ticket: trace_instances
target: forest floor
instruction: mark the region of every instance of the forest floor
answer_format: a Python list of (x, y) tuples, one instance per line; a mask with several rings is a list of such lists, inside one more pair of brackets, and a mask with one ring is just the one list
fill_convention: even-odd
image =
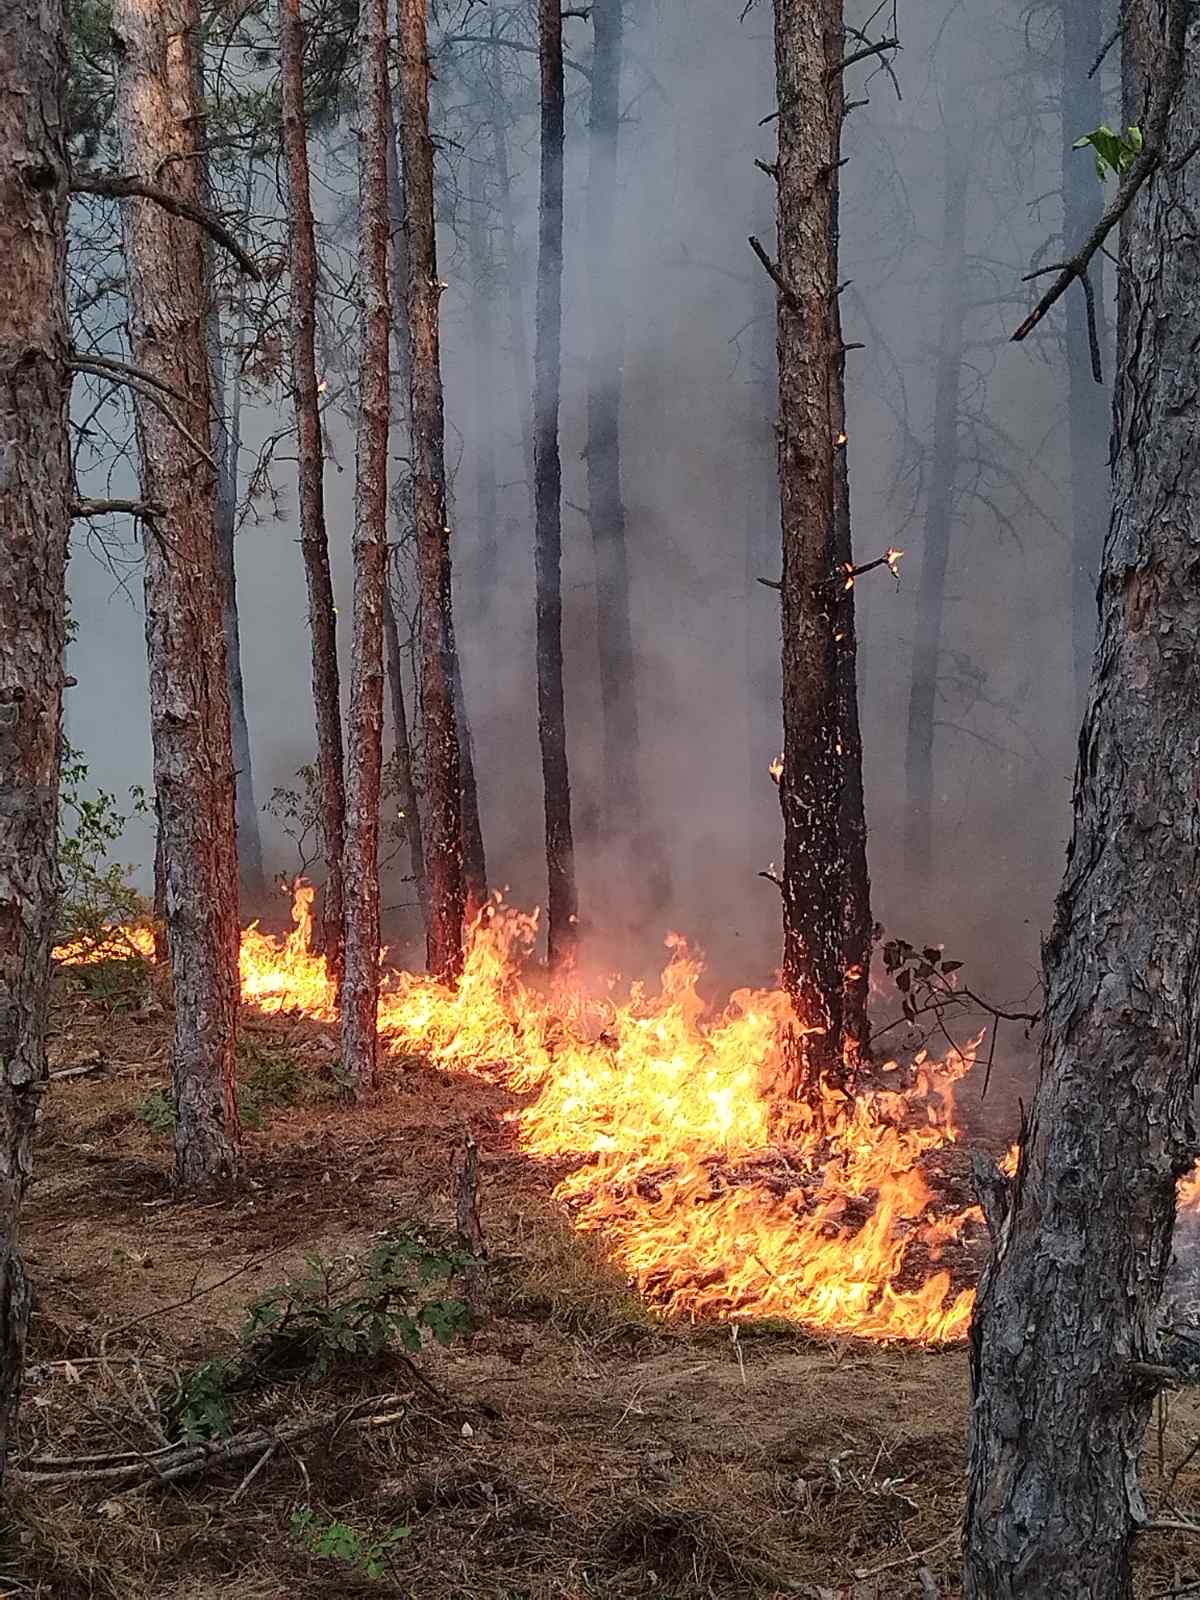
[[(59, 974), (52, 1026), (52, 1070), (24, 1236), (36, 1300), (10, 1519), (0, 1551), (0, 1594), (133, 1600), (276, 1600), (304, 1596), (582, 1600), (589, 1596), (740, 1597), (874, 1600), (957, 1596), (967, 1378), (965, 1351), (875, 1346), (777, 1327), (682, 1326), (653, 1318), (594, 1240), (576, 1234), (550, 1196), (556, 1173), (517, 1152), (505, 1116), (516, 1097), (497, 1083), (390, 1058), (377, 1106), (359, 1112), (338, 1101), (331, 1031), (312, 1023), (244, 1014), (243, 1070), (261, 1103), (261, 1128), (245, 1134), (244, 1173), (232, 1193), (184, 1198), (173, 1191), (166, 1105), (169, 1016), (145, 977), (78, 970)], [(480, 1147), (480, 1209), (490, 1257), (475, 1333), (447, 1346), (344, 1363), (322, 1377), (252, 1384), (224, 1395), (226, 1430), (311, 1424), (314, 1431), (174, 1482), (129, 1487), (118, 1477), (53, 1482), (56, 1473), (109, 1469), (79, 1458), (161, 1451), (182, 1379), (236, 1357), (248, 1303), (316, 1258), (360, 1258), (383, 1233), (416, 1224), (430, 1236), (454, 1231), (453, 1151), (468, 1125)], [(1177, 1395), (1148, 1448), (1144, 1477), (1160, 1517), (1200, 1509), (1200, 1459), (1183, 1463), (1200, 1430), (1200, 1403)], [(1200, 1575), (1200, 1541), (1158, 1532), (1142, 1540), (1138, 1596), (1176, 1592)]]

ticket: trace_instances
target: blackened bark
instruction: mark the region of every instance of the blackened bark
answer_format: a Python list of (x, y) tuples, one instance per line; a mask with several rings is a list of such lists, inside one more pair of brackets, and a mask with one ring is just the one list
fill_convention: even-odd
[(450, 662), (453, 675), (453, 690), (456, 724), (458, 732), (462, 801), (463, 875), (466, 919), (469, 925), (489, 900), (486, 860), (474, 758), (473, 738), (465, 701), (460, 661), (451, 613), (450, 624)]
[(425, 866), (422, 825), (417, 790), (413, 771), (412, 746), (405, 690), (401, 645), (390, 579), (385, 586), (383, 615), (388, 688), (393, 720), (398, 805), (403, 814), (405, 839), (409, 850), (410, 869), (426, 939), (429, 928), (428, 887)]
[[(1066, 338), (1072, 514), (1072, 647), (1077, 711), (1082, 714), (1087, 695), (1096, 624), (1096, 593), (1103, 542), (1109, 514), (1109, 400), (1104, 386), (1096, 383), (1092, 370), (1085, 296), (1077, 291), (1066, 296)], [(1105, 121), (1100, 73), (1088, 77), (1102, 46), (1105, 23), (1096, 0), (1062, 0), (1062, 148), (1064, 221), (1063, 258), (1070, 256), (1091, 233), (1103, 210), (1104, 191), (1095, 174), (1091, 151), (1073, 149), (1075, 141)], [(1096, 288), (1097, 332), (1103, 349), (1107, 344), (1102, 257), (1091, 268)]]
[[(176, 1175), (186, 1185), (234, 1173), (237, 1133), (235, 1050), (238, 995), (237, 875), (234, 776), (212, 465), (154, 407), (137, 394), (135, 404), (144, 498), (167, 508), (162, 518), (144, 522), (146, 624), (155, 782), (166, 872), (166, 917), (175, 992), (174, 1082)], [(203, 171), (195, 150), (196, 92), (200, 20), (197, 0), (115, 0), (112, 23), (118, 64), (118, 124), (125, 171), (150, 176), (195, 206), (203, 204)], [(197, 227), (141, 197), (121, 201), (129, 302), (130, 341), (134, 363), (189, 399), (171, 402), (195, 441), (209, 448), (211, 399), (205, 331), (206, 294), (205, 237)]]
[[(850, 1067), (869, 1050), (868, 1002), (873, 925), (870, 897), (859, 703), (855, 590), (853, 585), (841, 588), (835, 632), (838, 650), (837, 671), (838, 752), (844, 768), (840, 820), (841, 851), (845, 875), (843, 890), (843, 1059)], [(834, 441), (834, 537), (836, 565), (845, 572), (854, 567), (846, 424), (845, 375), (846, 359), (839, 296), (835, 289), (831, 302), (833, 366), (830, 376), (830, 426)], [(834, 148), (831, 277), (836, 286), (839, 278), (839, 168), (844, 101), (841, 61), (845, 46), (842, 35), (830, 34), (825, 41), (834, 53), (828, 63)]]
[[(753, 416), (748, 442), (749, 483), (745, 550), (748, 779), (750, 813), (757, 816), (770, 782), (769, 769), (780, 752), (780, 653), (776, 621), (770, 634), (764, 619), (778, 617), (760, 580), (773, 580), (779, 570), (778, 481), (775, 458), (777, 397), (775, 296), (767, 273), (757, 271), (752, 281), (754, 325), (750, 346), (750, 396)], [(756, 236), (765, 238), (769, 231), (768, 192), (764, 183), (756, 213)], [(748, 865), (757, 872), (763, 861), (757, 857)]]
[(66, 61), (63, 9), (59, 0), (19, 0), (0, 9), (0, 248), (6, 280), (0, 296), (0, 732), (0, 1480), (4, 1473), (22, 1377), (31, 1295), (19, 1248), (18, 1227), (21, 1202), (32, 1173), (34, 1123), (47, 1076), (45, 1043), (51, 939), (58, 896), (56, 853), (65, 610), (64, 597), (71, 473), (67, 428), (69, 339), (65, 303), (67, 202)]
[(542, 759), (548, 880), (548, 959), (552, 968), (572, 959), (577, 945), (577, 903), (566, 738), (563, 675), (561, 581), (561, 465), (558, 436), (561, 365), (564, 104), (561, 0), (539, 0), (539, 42), (541, 81), (540, 195), (534, 389), (534, 438), (536, 637), (539, 740)]
[(453, 636), (451, 614), (451, 558), (444, 461), (444, 420), (439, 345), (439, 303), (433, 199), (433, 149), (429, 125), (429, 69), (427, 37), (427, 0), (398, 0), (399, 122), (406, 204), (406, 234), (409, 262), (407, 305), (411, 360), (410, 410), (413, 439), (414, 505), (422, 632), (420, 687), (425, 750), (426, 818), (426, 859), (430, 904), (428, 958), (431, 973), (451, 980), (461, 973), (465, 906), (460, 758), (454, 699)]
[(390, 414), (387, 159), (390, 125), (388, 65), (388, 0), (365, 0), (360, 12), (359, 261), (364, 295), (356, 463), (352, 669), (347, 742), (347, 800), (344, 857), (345, 971), (342, 995), (342, 1062), (361, 1099), (374, 1087), (378, 1045), (377, 1021), (380, 974), (380, 893), (378, 855), (382, 758), (383, 684), (383, 634), (387, 548), (387, 463)]
[(840, 1085), (844, 1079), (843, 1036), (844, 860), (842, 841), (843, 760), (838, 748), (838, 611), (842, 586), (835, 577), (837, 560), (831, 391), (835, 357), (831, 310), (834, 293), (834, 195), (831, 182), (838, 145), (835, 98), (828, 74), (828, 58), (844, 37), (840, 0), (775, 0), (775, 29), (778, 118), (778, 238), (780, 271), (789, 288), (778, 299), (779, 439), (783, 572), (783, 768), (779, 785), (784, 824), (783, 909), (783, 978), (798, 1022), (785, 1087), (793, 1097), (808, 1094), (818, 1082)]
[(970, 139), (960, 117), (948, 106), (945, 121), (945, 175), (941, 278), (940, 326), (935, 383), (932, 454), (917, 605), (906, 748), (906, 866), (911, 890), (919, 897), (929, 892), (932, 870), (934, 811), (934, 753), (937, 692), (947, 573), (953, 523), (956, 481), (960, 464), (959, 407), (965, 312), (964, 270)]
[(323, 451), (315, 354), (317, 263), (310, 189), (304, 94), (304, 28), (298, 0), (281, 0), (280, 15), (283, 139), (287, 174), (292, 333), (292, 378), (298, 445), (300, 540), (307, 585), (314, 707), (318, 746), (319, 825), (326, 870), (320, 943), (331, 975), (339, 989), (344, 969), (344, 936), (343, 851), (346, 803), (335, 610), (323, 494)]
[(1112, 517), (1101, 573), (1099, 635), (1076, 778), (1073, 838), (1053, 933), (1045, 950), (1046, 1025), (1039, 1083), (1008, 1215), (980, 1289), (972, 1335), (973, 1396), (966, 1537), (966, 1594), (977, 1600), (1130, 1600), (1132, 1535), (1146, 1513), (1136, 1476), (1153, 1391), (1130, 1367), (1157, 1358), (1158, 1310), (1170, 1253), (1176, 1180), (1194, 1160), (1193, 1097), (1200, 1068), (1200, 928), (1194, 914), (1195, 865), (1200, 838), (1194, 755), (1200, 744), (1200, 605), (1197, 594), (1200, 475), (1196, 462), (1194, 397), (1200, 376), (1192, 329), (1200, 279), (1192, 219), (1200, 202), (1200, 167), (1183, 159), (1200, 138), (1200, 19), (1186, 25), (1187, 7), (1176, 0), (1169, 8), (1171, 36), (1187, 40), (1185, 77), (1169, 122), (1164, 158), (1135, 200), (1129, 231), (1129, 324)]
[(590, 106), (588, 204), (588, 271), (591, 290), (592, 344), (588, 378), (588, 428), (586, 454), (589, 514), (596, 573), (598, 667), (602, 711), (606, 831), (629, 849), (640, 833), (639, 729), (624, 506), (621, 479), (620, 432), (623, 347), (623, 316), (619, 290), (621, 276), (616, 257), (616, 200), (623, 35), (622, 0), (596, 0), (591, 9), (594, 32)]

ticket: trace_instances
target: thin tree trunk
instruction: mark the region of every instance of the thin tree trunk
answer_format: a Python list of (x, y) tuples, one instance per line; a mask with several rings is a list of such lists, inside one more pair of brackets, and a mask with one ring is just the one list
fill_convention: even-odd
[(315, 356), (317, 263), (310, 190), (304, 97), (304, 29), (298, 0), (281, 0), (280, 13), (284, 153), (287, 171), (292, 332), (292, 378), (298, 437), (300, 538), (307, 585), (312, 661), (312, 683), (318, 747), (318, 788), (321, 838), (326, 867), (320, 943), (331, 975), (340, 989), (344, 968), (344, 931), (343, 852), (346, 804), (335, 611), (323, 493), (323, 450)]
[(71, 473), (67, 427), (70, 344), (65, 307), (67, 205), (66, 58), (61, 0), (16, 0), (0, 10), (0, 246), (7, 280), (0, 298), (0, 431), (5, 469), (0, 475), (0, 1481), (5, 1470), (22, 1377), (31, 1297), (18, 1239), (19, 1208), (32, 1174), (35, 1117), (48, 1075), (45, 1046), (52, 933), (57, 905), (57, 825), (65, 623), (65, 577)]
[(388, 0), (365, 0), (360, 13), (360, 268), (364, 300), (356, 464), (352, 673), (348, 724), (347, 807), (344, 857), (345, 887), (345, 972), (342, 1000), (342, 1059), (361, 1099), (374, 1087), (378, 1046), (377, 1020), (380, 973), (380, 893), (378, 855), (382, 759), (383, 681), (383, 623), (387, 576), (387, 463), (390, 420), (387, 151), (391, 123), (388, 70)]
[(390, 579), (385, 587), (383, 612), (387, 677), (393, 720), (398, 803), (404, 818), (406, 840), (410, 857), (410, 869), (421, 915), (423, 929), (428, 940), (429, 925), (428, 888), (425, 866), (422, 823), (413, 771), (412, 748), (404, 683), (402, 651)]
[(629, 850), (641, 831), (640, 742), (626, 538), (626, 522), (621, 483), (620, 430), (623, 348), (623, 314), (616, 251), (616, 201), (623, 33), (622, 0), (596, 0), (591, 9), (595, 43), (591, 71), (588, 213), (589, 226), (588, 269), (591, 288), (592, 344), (588, 378), (588, 429), (586, 453), (589, 514), (596, 571), (598, 665), (602, 712), (606, 829)]
[[(1066, 339), (1072, 508), (1072, 648), (1077, 712), (1082, 714), (1087, 695), (1096, 624), (1098, 572), (1110, 507), (1108, 466), (1110, 415), (1108, 395), (1092, 374), (1085, 296), (1079, 292), (1066, 296)], [(1063, 60), (1062, 97), (1062, 150), (1064, 218), (1063, 258), (1074, 252), (1092, 231), (1103, 210), (1104, 190), (1096, 178), (1090, 152), (1073, 149), (1075, 141), (1105, 121), (1100, 75), (1088, 76), (1103, 44), (1101, 7), (1093, 0), (1062, 0)], [(1092, 267), (1096, 283), (1097, 331), (1103, 351), (1108, 346), (1102, 257)]]
[(459, 654), (451, 615), (451, 662), (456, 723), (459, 736), (459, 751), (462, 797), (463, 874), (465, 898), (465, 915), (469, 925), (489, 899), (485, 851), (474, 758), (473, 738), (466, 706)]
[[(228, 671), (232, 745), (235, 765), (235, 795), (239, 876), (242, 892), (252, 904), (261, 909), (266, 891), (258, 816), (253, 783), (252, 758), (242, 673), (235, 551), (241, 430), (241, 356), (246, 318), (246, 278), (239, 285), (237, 347), (238, 365), (233, 378), (233, 393), (227, 419), (225, 366), (220, 307), (216, 296), (215, 241), (206, 241), (208, 297), (206, 332), (213, 409), (212, 447), (217, 460), (216, 525), (222, 582), (222, 613)], [(245, 212), (249, 218), (253, 187), (254, 161), (247, 161)], [(212, 185), (206, 184), (210, 207)]]
[(414, 504), (422, 631), (420, 687), (425, 748), (426, 818), (426, 857), (430, 909), (428, 943), (428, 966), (434, 975), (451, 980), (461, 973), (465, 904), (459, 740), (455, 715), (450, 545), (444, 459), (444, 422), (439, 343), (439, 303), (433, 197), (433, 147), (430, 135), (427, 0), (398, 0), (400, 142), (406, 201), (406, 233), (409, 265), (407, 306), (411, 359), (410, 409), (413, 440)]
[[(1076, 779), (1073, 838), (1053, 932), (1045, 950), (1046, 1025), (1039, 1083), (1006, 1218), (993, 1220), (994, 1253), (980, 1288), (972, 1337), (973, 1394), (966, 1535), (966, 1595), (976, 1600), (1131, 1600), (1133, 1534), (1147, 1513), (1137, 1480), (1140, 1449), (1156, 1388), (1134, 1364), (1160, 1362), (1158, 1319), (1174, 1224), (1176, 1181), (1195, 1160), (1193, 1098), (1200, 1072), (1200, 929), (1194, 909), (1197, 820), (1195, 753), (1200, 746), (1200, 609), (1194, 580), (1200, 504), (1193, 397), (1200, 377), (1192, 329), (1200, 280), (1192, 220), (1200, 203), (1200, 167), (1187, 159), (1200, 137), (1200, 33), (1193, 24), (1162, 160), (1135, 200), (1128, 236), (1131, 326), (1118, 435), (1112, 522), (1103, 557), (1099, 635)], [(1188, 35), (1187, 6), (1174, 3), (1168, 13), (1172, 51)]]
[[(234, 776), (212, 465), (139, 393), (135, 398), (144, 497), (167, 508), (163, 517), (144, 524), (145, 590), (155, 788), (160, 811), (166, 876), (166, 915), (175, 993), (174, 1079), (176, 1174), (185, 1185), (233, 1174), (238, 1131), (235, 1072), (238, 977), (237, 871)], [(201, 448), (209, 449), (211, 406), (206, 330), (205, 238), (198, 228), (140, 197), (121, 202), (133, 363), (188, 399), (170, 403)], [(113, 27), (118, 63), (117, 116), (125, 171), (153, 176), (195, 206), (203, 204), (205, 184), (195, 149), (196, 91), (200, 20), (197, 0), (114, 0)]]
[(548, 889), (548, 957), (551, 968), (572, 960), (577, 944), (577, 904), (564, 705), (561, 586), (561, 467), (558, 432), (561, 365), (564, 104), (561, 0), (538, 0), (541, 77), (541, 152), (534, 403), (535, 556), (538, 724), (543, 773)]
[(812, 1095), (819, 1083), (840, 1086), (846, 1081), (843, 1051), (844, 853), (841, 833), (845, 762), (839, 752), (839, 632), (844, 585), (837, 581), (834, 439), (831, 428), (831, 380), (836, 358), (831, 310), (834, 293), (834, 195), (831, 181), (840, 140), (836, 114), (841, 100), (831, 89), (827, 63), (844, 36), (840, 0), (775, 0), (775, 32), (779, 142), (778, 167), (779, 268), (788, 288), (778, 302), (779, 435), (783, 568), (783, 766), (779, 788), (784, 822), (783, 911), (784, 935), (783, 977), (798, 1023), (783, 1088), (793, 1097)]
[(531, 395), (531, 369), (523, 301), (517, 231), (513, 201), (507, 135), (502, 118), (503, 104), (498, 88), (492, 87), (489, 101), (489, 113), (498, 200), (503, 240), (511, 354), (514, 374), (514, 385), (521, 431), (521, 446), (532, 512), (536, 518), (534, 503), (533, 418)]
[(906, 751), (906, 865), (911, 889), (919, 896), (929, 892), (933, 864), (935, 719), (946, 584), (954, 510), (955, 487), (959, 466), (959, 398), (962, 367), (965, 308), (964, 264), (970, 140), (960, 118), (947, 107), (945, 127), (945, 187), (941, 273), (941, 313), (935, 388), (930, 488), (927, 501), (913, 655)]
[(493, 608), (499, 578), (498, 495), (494, 420), (495, 416), (493, 309), (496, 275), (486, 216), (487, 199), (482, 162), (476, 157), (468, 161), (469, 206), (468, 247), (471, 305), (472, 352), (474, 357), (473, 456), (477, 533), (474, 566), (475, 585), (485, 623)]
[[(844, 766), (840, 825), (841, 847), (844, 865), (843, 1024), (843, 1057), (850, 1067), (869, 1051), (868, 1002), (873, 925), (870, 897), (859, 703), (855, 590), (852, 586), (842, 592), (837, 630), (838, 753)], [(834, 538), (836, 566), (844, 571), (854, 567), (846, 425), (845, 380), (846, 361), (839, 296), (835, 289), (831, 302), (834, 361), (830, 379), (830, 427), (834, 440)], [(844, 106), (842, 69), (843, 35), (826, 35), (833, 52), (828, 67), (835, 144), (833, 159), (832, 281), (837, 285), (839, 253), (839, 167)]]

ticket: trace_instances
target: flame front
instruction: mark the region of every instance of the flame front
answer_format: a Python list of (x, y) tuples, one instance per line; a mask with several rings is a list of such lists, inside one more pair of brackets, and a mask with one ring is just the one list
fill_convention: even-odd
[[(463, 977), (455, 990), (422, 975), (392, 973), (381, 996), (379, 1024), (385, 1043), (445, 1068), (502, 1079), (527, 1099), (513, 1115), (518, 1146), (532, 1157), (570, 1164), (554, 1191), (582, 1230), (601, 1230), (633, 1280), (651, 1301), (677, 1314), (734, 1319), (775, 1316), (833, 1332), (883, 1339), (950, 1340), (966, 1332), (973, 1296), (968, 1288), (955, 1292), (939, 1254), (977, 1210), (938, 1215), (921, 1164), (929, 1152), (954, 1143), (953, 1084), (972, 1065), (970, 1051), (947, 1066), (918, 1059), (917, 1082), (907, 1094), (874, 1090), (849, 1103), (834, 1093), (818, 1108), (789, 1106), (783, 1143), (772, 1089), (781, 1076), (783, 1036), (792, 1012), (783, 992), (740, 990), (714, 1015), (699, 994), (702, 966), (675, 935), (657, 994), (635, 984), (622, 1000), (591, 992), (577, 977), (544, 991), (524, 974), (538, 922), (495, 901), (475, 922)], [(241, 938), (242, 996), (261, 1010), (336, 1020), (335, 994), (322, 958), (309, 953), (313, 890), (298, 885), (290, 936), (279, 941), (252, 925)]]

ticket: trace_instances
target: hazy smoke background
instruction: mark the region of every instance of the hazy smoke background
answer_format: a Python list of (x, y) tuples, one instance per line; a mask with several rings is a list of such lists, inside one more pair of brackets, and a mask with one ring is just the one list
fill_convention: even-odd
[[(875, 913), (893, 934), (946, 943), (999, 998), (1017, 999), (1036, 981), (1039, 939), (1061, 871), (1074, 753), (1065, 364), (1059, 343), (1007, 344), (1029, 294), (1020, 278), (1061, 225), (1056, 16), (968, 0), (951, 8), (904, 5), (896, 70), (903, 99), (873, 61), (846, 74), (855, 109), (846, 124), (842, 256), (846, 339), (867, 345), (849, 356), (849, 443), (856, 549), (865, 561), (894, 543), (906, 549), (899, 593), (885, 569), (860, 583), (861, 688)], [(629, 7), (621, 158), (619, 263), (626, 318), (623, 447), (645, 781), (654, 821), (671, 892), (651, 945), (674, 926), (705, 948), (725, 982), (766, 981), (779, 957), (779, 897), (756, 873), (780, 856), (780, 818), (768, 764), (779, 748), (777, 600), (754, 579), (779, 577), (772, 421), (774, 291), (745, 243), (751, 232), (773, 240), (772, 184), (752, 163), (774, 157), (771, 17), (762, 0), (740, 21), (737, 0)], [(541, 793), (535, 717), (531, 533), (503, 288), (491, 283), (497, 352), (491, 389), (481, 395), (471, 339), (466, 162), (491, 161), (468, 84), (439, 57), (439, 107), (448, 227), (441, 242), (449, 457), (454, 466), (458, 622), (493, 881), (525, 905), (543, 897)], [(961, 430), (965, 454), (953, 530), (936, 753), (936, 867), (932, 882), (908, 883), (903, 863), (904, 747), (938, 340), (947, 115), (970, 152), (968, 357), (962, 392), (983, 422)], [(604, 957), (627, 967), (641, 958), (629, 942), (605, 939), (606, 917), (625, 891), (592, 839), (600, 748), (591, 550), (583, 506), (587, 351), (586, 84), (569, 79), (563, 423), (567, 704), (582, 897)], [(291, 460), (275, 466), (285, 514), (244, 526), (237, 550), (244, 669), (259, 804), (313, 755), (308, 645)], [(68, 736), (87, 751), (96, 783), (119, 793), (151, 777), (139, 573), (128, 570), (124, 592), (79, 543), (71, 570), (75, 642)], [(479, 427), (492, 426), (498, 461), (501, 583), (485, 596), (474, 579), (479, 533), (470, 471)], [(343, 429), (326, 488), (344, 647), (348, 649), (353, 451)], [(528, 319), (536, 248), (536, 100), (510, 138)], [(313, 158), (353, 193), (352, 143), (344, 131)], [(283, 398), (251, 407), (244, 461), (285, 414)], [(288, 842), (263, 818), (269, 865), (289, 870)], [(150, 831), (135, 824), (125, 854), (149, 864)], [(568, 51), (586, 61), (591, 28), (568, 22)], [(533, 66), (514, 57), (503, 66), (509, 85)], [(984, 444), (1001, 466), (971, 461)], [(501, 248), (491, 196), (487, 229)], [(134, 492), (119, 474), (107, 492)]]

